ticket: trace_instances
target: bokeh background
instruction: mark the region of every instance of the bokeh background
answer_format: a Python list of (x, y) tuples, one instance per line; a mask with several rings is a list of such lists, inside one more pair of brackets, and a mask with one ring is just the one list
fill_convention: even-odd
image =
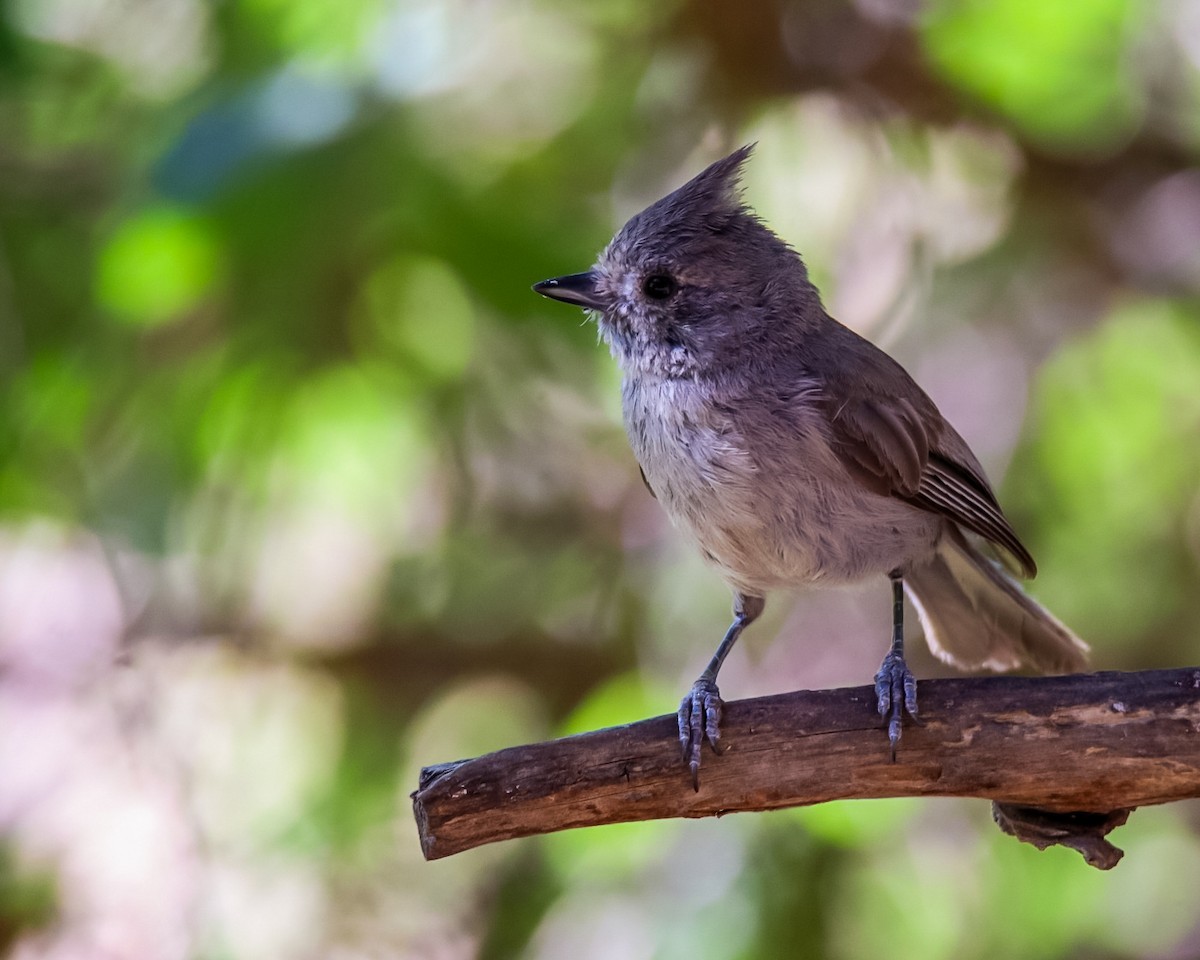
[[(1200, 810), (1185, 804), (1139, 811), (1115, 838), (1129, 855), (1110, 875), (1059, 849), (1039, 853), (997, 833), (984, 802), (865, 802), (710, 821), (628, 825), (497, 845), (428, 865), (421, 860), (407, 799), (422, 765), (672, 710), (727, 625), (729, 599), (644, 492), (619, 424), (616, 370), (580, 312), (535, 297), (530, 282), (586, 267), (623, 219), (743, 141), (760, 143), (745, 180), (749, 200), (805, 257), (833, 313), (901, 358), (978, 451), (1042, 569), (1035, 593), (1092, 644), (1097, 668), (1138, 669), (1200, 662), (1200, 1), (667, 0), (510, 0), (2, 0), (0, 21), (0, 948), (16, 959), (460, 958), (1189, 958), (1200, 955)], [(869, 681), (887, 644), (888, 590), (883, 582), (860, 590), (773, 599), (721, 675), (728, 697)]]

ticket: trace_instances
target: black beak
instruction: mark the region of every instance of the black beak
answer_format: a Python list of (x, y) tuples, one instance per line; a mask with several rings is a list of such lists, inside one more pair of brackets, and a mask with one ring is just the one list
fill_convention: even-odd
[(546, 280), (534, 284), (532, 290), (548, 298), (576, 305), (593, 310), (603, 310), (603, 305), (596, 287), (596, 275), (590, 271)]

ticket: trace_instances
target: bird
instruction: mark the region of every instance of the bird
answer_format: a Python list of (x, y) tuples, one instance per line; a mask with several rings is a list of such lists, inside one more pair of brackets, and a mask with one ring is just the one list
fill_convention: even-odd
[(875, 706), (885, 725), (893, 762), (907, 715), (918, 717), (917, 683), (904, 655), (904, 596), (912, 601), (932, 653), (962, 670), (1029, 668), (1043, 672), (1072, 672), (1086, 665), (1088, 646), (1022, 589), (1015, 576), (1034, 577), (1035, 561), (1006, 518), (979, 460), (925, 392), (895, 359), (827, 314), (800, 254), (772, 231), (744, 201), (740, 178), (755, 146), (750, 143), (715, 162), (685, 184), (627, 220), (587, 271), (540, 281), (534, 292), (585, 309), (620, 367), (623, 421), (647, 488), (733, 591), (733, 619), (709, 663), (682, 700), (676, 717), (683, 760), (698, 791), (703, 741), (718, 752), (723, 701), (716, 681), (721, 666), (743, 631), (763, 613), (768, 591), (890, 580), (893, 612), (889, 645), (875, 678)]

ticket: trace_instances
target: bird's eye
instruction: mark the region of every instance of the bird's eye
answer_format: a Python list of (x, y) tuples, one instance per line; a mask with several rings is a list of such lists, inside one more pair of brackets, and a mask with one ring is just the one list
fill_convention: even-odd
[(647, 297), (657, 300), (666, 300), (673, 296), (678, 289), (678, 285), (674, 278), (666, 274), (656, 273), (646, 277), (642, 285), (642, 290)]

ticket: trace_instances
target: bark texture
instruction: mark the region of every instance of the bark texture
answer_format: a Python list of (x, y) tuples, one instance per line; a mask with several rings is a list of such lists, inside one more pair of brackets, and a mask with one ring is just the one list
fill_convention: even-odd
[(1059, 842), (1077, 849), (1096, 867), (1112, 867), (1122, 854), (1102, 838), (1136, 807), (1200, 796), (1200, 668), (1033, 678), (992, 677), (920, 681), (921, 723), (907, 725), (894, 763), (870, 687), (800, 692), (727, 703), (722, 721), (722, 754), (705, 750), (698, 792), (681, 757), (674, 715), (424, 768), (412, 798), (424, 855), (436, 859), (496, 841), (598, 824), (671, 817), (701, 817), (819, 803), (836, 799), (911, 796), (954, 796), (992, 799), (1000, 828), (1040, 847)]

